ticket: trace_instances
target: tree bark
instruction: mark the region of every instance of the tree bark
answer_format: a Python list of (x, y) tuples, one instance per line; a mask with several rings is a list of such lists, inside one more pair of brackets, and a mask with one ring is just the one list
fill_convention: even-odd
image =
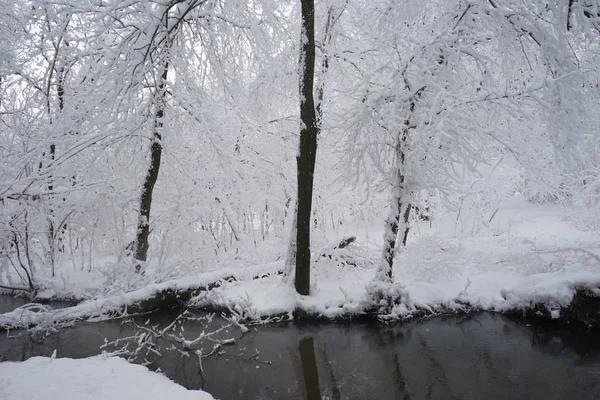
[(300, 142), (297, 160), (298, 199), (296, 225), (296, 255), (295, 284), (296, 291), (302, 295), (309, 295), (310, 291), (310, 223), (311, 217), (314, 170), (316, 158), (318, 127), (313, 94), (315, 54), (314, 23), (314, 0), (301, 0), (302, 16), (301, 46), (299, 63), (300, 71), (300, 114), (302, 126), (300, 134)]
[(376, 281), (392, 281), (393, 266), (393, 262), (398, 234), (400, 227), (400, 221), (401, 215), (404, 228), (402, 240), (403, 245), (405, 246), (409, 230), (408, 223), (411, 208), (410, 204), (403, 205), (403, 201), (405, 196), (405, 179), (403, 171), (404, 163), (404, 152), (402, 146), (406, 139), (405, 133), (402, 137), (397, 140), (396, 149), (395, 188), (390, 211), (385, 221), (384, 232), (384, 244), (382, 254), (382, 259), (378, 268), (376, 276)]
[(142, 268), (142, 264), (146, 262), (149, 245), (148, 239), (150, 231), (150, 220), (153, 192), (158, 177), (162, 154), (162, 130), (164, 122), (166, 90), (165, 89), (168, 72), (168, 61), (164, 65), (157, 87), (153, 139), (151, 147), (150, 163), (143, 186), (140, 202), (140, 208), (136, 240), (135, 259), (135, 271), (139, 273)]
[[(51, 276), (55, 277), (55, 267), (57, 240), (58, 234), (56, 231), (54, 219), (55, 217), (54, 210), (51, 205), (49, 210), (48, 227), (48, 232), (49, 254), (51, 269)], [(65, 71), (64, 65), (58, 72), (57, 85), (57, 89), (58, 107), (59, 113), (62, 113), (64, 109), (64, 97), (65, 93), (64, 89)], [(50, 145), (50, 165), (53, 163), (56, 157), (56, 145), (52, 142)], [(48, 178), (48, 183), (47, 188), (50, 193), (54, 190), (54, 180), (51, 174)], [(50, 108), (48, 108), (48, 112), (50, 113)]]
[(403, 235), (401, 239), (403, 246), (406, 246), (407, 239), (409, 231), (409, 223), (410, 212), (412, 207), (410, 203), (406, 201), (405, 168), (405, 152), (406, 143), (411, 126), (411, 120), (416, 104), (416, 99), (424, 89), (424, 87), (415, 93), (409, 104), (409, 114), (405, 121), (401, 131), (396, 137), (395, 150), (395, 163), (394, 190), (390, 212), (385, 221), (384, 234), (384, 243), (381, 260), (376, 273), (375, 280), (393, 282), (393, 263), (400, 224), (402, 218)]

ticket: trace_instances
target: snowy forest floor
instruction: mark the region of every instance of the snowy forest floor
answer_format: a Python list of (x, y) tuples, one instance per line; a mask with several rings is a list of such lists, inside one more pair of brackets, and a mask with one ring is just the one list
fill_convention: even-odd
[[(503, 312), (533, 311), (541, 316), (557, 319), (564, 316), (578, 291), (597, 297), (600, 293), (600, 233), (578, 229), (579, 224), (569, 209), (556, 205), (531, 204), (516, 198), (488, 213), (472, 212), (474, 217), (457, 219), (456, 212), (430, 222), (421, 221), (413, 227), (406, 248), (401, 250), (394, 262), (395, 283), (379, 289), (398, 299), (384, 307), (373, 301), (368, 291), (379, 259), (382, 229), (375, 226), (370, 229), (346, 227), (322, 236), (313, 235), (313, 243), (323, 242), (322, 250), (313, 244), (312, 291), (309, 297), (297, 296), (292, 285), (285, 282), (280, 274), (284, 267), (285, 241), (257, 248), (205, 272), (185, 273), (179, 276), (166, 276), (150, 270), (144, 275), (110, 276), (105, 272), (74, 272), (66, 267), (58, 279), (44, 281), (45, 290), (38, 296), (49, 299), (74, 299), (82, 302), (73, 307), (55, 310), (40, 306), (26, 306), (0, 316), (0, 327), (16, 328), (81, 319), (98, 319), (146, 310), (165, 298), (165, 293), (172, 297), (181, 294), (180, 300), (191, 306), (230, 311), (247, 320), (292, 318), (293, 311), (320, 318), (353, 318), (369, 312), (384, 320), (401, 320), (417, 316), (477, 310)], [(357, 241), (344, 249), (332, 250), (332, 244), (350, 235), (357, 237)]]

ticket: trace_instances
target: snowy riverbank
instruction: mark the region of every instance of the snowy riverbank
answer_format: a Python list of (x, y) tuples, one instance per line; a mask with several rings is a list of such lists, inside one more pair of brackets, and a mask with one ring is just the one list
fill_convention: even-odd
[(100, 356), (84, 359), (34, 357), (22, 362), (0, 362), (0, 398), (4, 400), (45, 400), (50, 399), (73, 400), (126, 400), (133, 399), (156, 400), (172, 399), (187, 400), (212, 400), (212, 396), (205, 392), (188, 390), (174, 383), (164, 376), (150, 371), (145, 367), (129, 363), (123, 359), (116, 357), (105, 358)]
[[(514, 313), (520, 310), (534, 310), (551, 318), (561, 318), (578, 291), (592, 297), (600, 295), (600, 234), (580, 229), (569, 219), (564, 209), (555, 205), (533, 205), (517, 199), (499, 206), (492, 218), (485, 216), (483, 224), (469, 226), (472, 232), (465, 233), (465, 226), (456, 224), (453, 214), (432, 223), (421, 222), (413, 228), (407, 248), (399, 253), (395, 262), (395, 282), (383, 289), (400, 295), (395, 304), (380, 309), (368, 293), (379, 255), (380, 229), (375, 228), (361, 232), (351, 227), (335, 235), (357, 235), (357, 241), (343, 250), (333, 250), (326, 246), (314, 252), (312, 273), (313, 285), (311, 296), (302, 297), (278, 274), (284, 269), (283, 260), (258, 265), (247, 261), (190, 276), (185, 276), (156, 283), (147, 283), (134, 290), (115, 290), (69, 308), (54, 310), (25, 307), (0, 316), (0, 327), (14, 328), (79, 319), (94, 319), (151, 309), (179, 302), (199, 307), (230, 309), (249, 320), (278, 315), (291, 316), (296, 309), (310, 315), (328, 318), (355, 317), (366, 312), (378, 312), (380, 318), (388, 320), (406, 319), (418, 315), (473, 310)], [(329, 242), (336, 238), (332, 233)]]

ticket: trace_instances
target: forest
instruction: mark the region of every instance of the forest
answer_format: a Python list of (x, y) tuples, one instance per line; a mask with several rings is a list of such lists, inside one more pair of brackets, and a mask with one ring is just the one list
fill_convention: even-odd
[[(247, 319), (310, 315), (331, 318), (368, 314), (387, 320), (466, 309), (506, 311), (541, 307), (549, 317), (597, 318), (597, 312), (582, 316), (568, 307), (575, 297), (594, 302), (600, 282), (600, 164), (599, 106), (600, 4), (597, 0), (371, 0), (278, 1), (274, 0), (2, 0), (0, 20), (0, 289), (41, 301), (66, 300), (80, 303), (65, 320), (187, 302), (191, 305), (234, 311)], [(20, 327), (57, 317), (51, 311), (25, 309), (0, 316), (0, 325)]]
[(598, 399), (600, 299), (600, 0), (0, 0), (0, 398), (9, 400), (82, 399), (329, 399)]

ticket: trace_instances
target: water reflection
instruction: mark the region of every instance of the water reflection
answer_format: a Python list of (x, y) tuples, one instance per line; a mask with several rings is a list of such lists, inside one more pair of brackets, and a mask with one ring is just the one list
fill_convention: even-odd
[(321, 400), (321, 393), (319, 385), (319, 375), (316, 361), (316, 357), (314, 347), (314, 339), (311, 337), (301, 339), (298, 345), (298, 351), (300, 356), (303, 380), (303, 397), (308, 400)]
[[(228, 333), (239, 337), (238, 345), (228, 348), (225, 354), (204, 361), (202, 374), (195, 356), (182, 356), (175, 352), (162, 351), (162, 356), (151, 359), (151, 368), (160, 370), (179, 383), (189, 388), (207, 390), (219, 399), (333, 399), (395, 399), (404, 400), (427, 399), (600, 399), (600, 344), (596, 334), (560, 328), (531, 327), (498, 315), (481, 314), (470, 318), (441, 318), (419, 323), (400, 325), (305, 323), (260, 327), (241, 337), (238, 331)], [(50, 355), (55, 348), (60, 356), (84, 357), (98, 353), (105, 337), (110, 340), (132, 334), (132, 325), (114, 321), (95, 324), (81, 324), (39, 342), (25, 335), (15, 339), (0, 338), (0, 355), (9, 359), (21, 359), (36, 355)], [(201, 332), (204, 326), (189, 324), (184, 328), (190, 337)]]

